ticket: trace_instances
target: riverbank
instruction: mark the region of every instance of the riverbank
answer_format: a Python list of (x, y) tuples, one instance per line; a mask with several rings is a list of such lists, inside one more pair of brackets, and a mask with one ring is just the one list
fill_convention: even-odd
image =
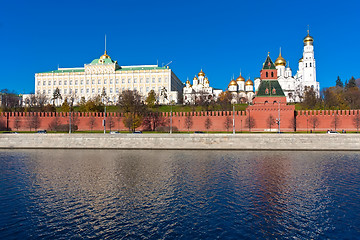
[(326, 150), (347, 151), (360, 151), (360, 134), (338, 134), (334, 135), (326, 134), (237, 134), (235, 135), (229, 134), (130, 134), (33, 134), (2, 134), (0, 137), (0, 149), (133, 149), (164, 150), (168, 149), (185, 150), (311, 150), (328, 151)]

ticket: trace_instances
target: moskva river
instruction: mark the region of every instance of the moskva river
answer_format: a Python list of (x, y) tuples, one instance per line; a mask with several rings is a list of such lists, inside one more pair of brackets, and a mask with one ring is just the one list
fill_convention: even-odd
[(245, 151), (161, 151), (69, 150), (1, 150), (0, 158), (0, 239), (195, 239), (360, 239), (360, 152), (267, 152)]

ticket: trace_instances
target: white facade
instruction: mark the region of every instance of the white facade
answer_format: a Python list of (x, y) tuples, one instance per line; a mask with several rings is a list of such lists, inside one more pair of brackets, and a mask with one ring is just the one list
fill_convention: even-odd
[(145, 98), (150, 90), (154, 90), (158, 97), (159, 104), (168, 104), (171, 102), (178, 102), (179, 91), (181, 93), (183, 88), (183, 84), (169, 67), (161, 67), (154, 65), (119, 66), (117, 62), (112, 60), (106, 53), (98, 59), (94, 59), (90, 64), (85, 64), (84, 67), (74, 68), (58, 68), (57, 70), (35, 74), (35, 94), (44, 94), (52, 100), (54, 91), (58, 88), (63, 99), (71, 97), (75, 99), (74, 103), (78, 103), (83, 96), (87, 100), (102, 94), (106, 92), (106, 98), (108, 102), (114, 104), (118, 101), (118, 97), (121, 92), (125, 90), (136, 90)]
[(198, 76), (193, 77), (193, 82), (192, 86), (189, 80), (186, 81), (186, 85), (183, 89), (183, 103), (186, 104), (194, 104), (198, 100), (201, 98), (204, 98), (208, 100), (212, 100), (216, 101), (217, 98), (222, 91), (222, 90), (215, 89), (211, 87), (210, 87), (208, 78), (204, 75), (206, 74), (201, 70), (198, 74)]
[(232, 99), (232, 103), (251, 103), (254, 96), (254, 88), (253, 83), (249, 78), (246, 82), (245, 80), (240, 73), (239, 77), (236, 80), (232, 79), (229, 84), (228, 87), (228, 91), (232, 93), (233, 98)]
[[(278, 80), (283, 90), (288, 102), (301, 102), (304, 96), (306, 88), (311, 87), (314, 89), (318, 96), (320, 95), (320, 87), (319, 82), (316, 81), (316, 64), (314, 56), (314, 52), (313, 39), (309, 34), (304, 38), (303, 43), (304, 41), (303, 57), (299, 61), (298, 70), (295, 76), (292, 75), (292, 71), (286, 61), (281, 55), (281, 50), (278, 58), (276, 59), (275, 64), (277, 71)], [(257, 90), (260, 84), (260, 77), (255, 80), (255, 89)]]

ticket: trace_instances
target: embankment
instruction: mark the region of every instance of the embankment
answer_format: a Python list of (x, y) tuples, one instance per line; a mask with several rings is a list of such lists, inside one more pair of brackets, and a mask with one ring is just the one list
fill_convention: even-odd
[(3, 149), (135, 149), (165, 149), (194, 150), (315, 150), (360, 151), (360, 134), (339, 134), (335, 135), (325, 134), (237, 134), (235, 135), (229, 134), (132, 134), (35, 134), (0, 134), (0, 148)]

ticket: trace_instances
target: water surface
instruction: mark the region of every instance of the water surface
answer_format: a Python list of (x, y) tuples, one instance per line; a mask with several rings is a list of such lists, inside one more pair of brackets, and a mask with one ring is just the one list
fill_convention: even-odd
[(12, 151), (0, 151), (0, 239), (81, 239), (86, 238), (105, 239), (276, 239), (354, 239), (360, 236), (360, 211), (358, 205), (360, 201), (360, 152), (263, 152), (241, 151), (144, 151), (126, 150), (122, 151), (108, 150), (14, 150)]

